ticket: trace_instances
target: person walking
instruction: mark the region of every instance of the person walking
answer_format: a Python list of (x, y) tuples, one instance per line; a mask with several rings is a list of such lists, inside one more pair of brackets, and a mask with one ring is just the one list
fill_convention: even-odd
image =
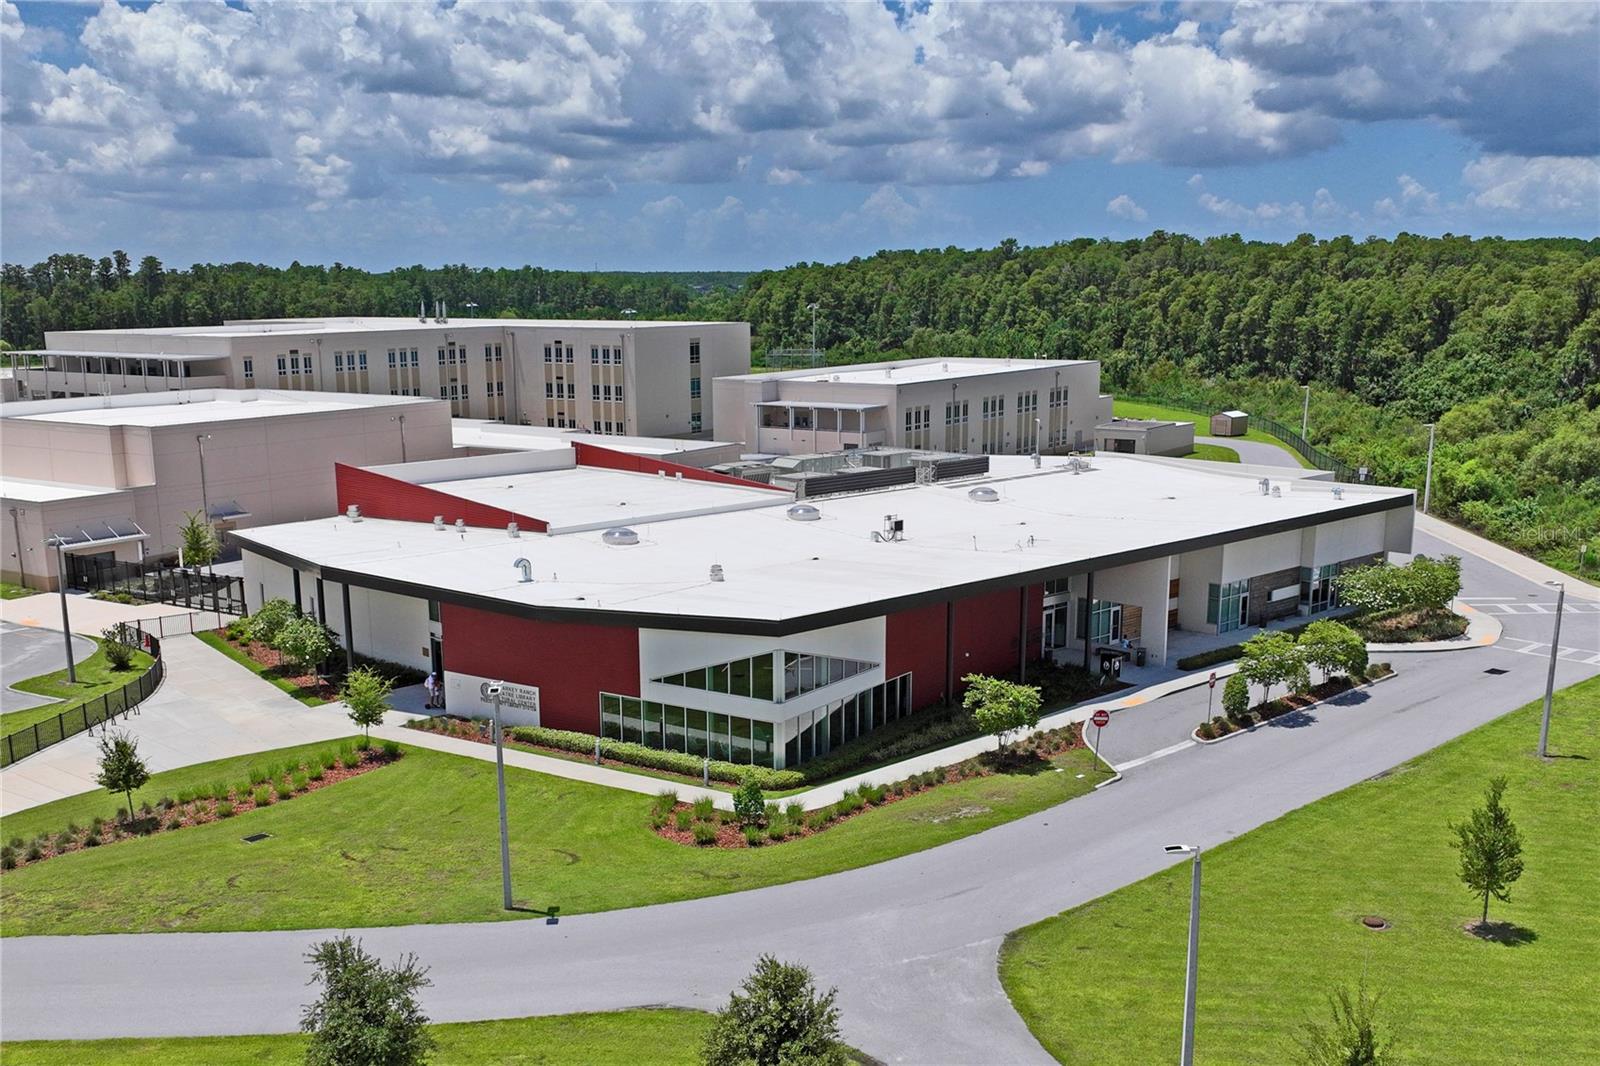
[(425, 707), (428, 709), (435, 709), (437, 704), (437, 678), (435, 673), (430, 672), (425, 680), (424, 685), (427, 694)]

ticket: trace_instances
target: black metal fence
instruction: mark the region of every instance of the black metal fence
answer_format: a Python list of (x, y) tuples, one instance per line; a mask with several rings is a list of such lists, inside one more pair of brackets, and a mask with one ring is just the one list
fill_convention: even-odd
[(44, 748), (133, 711), (156, 690), (165, 675), (160, 639), (137, 626), (130, 626), (140, 648), (152, 655), (153, 663), (142, 675), (117, 690), (103, 694), (66, 709), (54, 716), (0, 738), (0, 766), (7, 766)]
[[(1269, 417), (1250, 413), (1249, 418), (1250, 429), (1258, 429), (1282, 442), (1315, 468), (1332, 472), (1336, 480), (1351, 483), (1361, 483), (1370, 480), (1370, 474), (1345, 462), (1313, 445), (1293, 429)], [(1182, 408), (1202, 415), (1216, 407), (1213, 402), (1202, 396), (1191, 394), (1177, 394), (1159, 397), (1153, 396), (1129, 395), (1118, 393), (1116, 397), (1130, 402)], [(1209, 423), (1197, 427), (1197, 435), (1209, 435)]]
[(243, 580), (239, 577), (212, 574), (159, 561), (123, 562), (89, 556), (69, 556), (69, 586), (89, 591), (124, 595), (141, 602), (160, 602), (223, 614), (242, 615), (245, 611)]

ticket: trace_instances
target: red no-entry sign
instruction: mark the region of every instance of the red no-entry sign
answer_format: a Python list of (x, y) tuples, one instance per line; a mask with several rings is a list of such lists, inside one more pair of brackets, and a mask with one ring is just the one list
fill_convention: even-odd
[(1214, 688), (1217, 681), (1217, 676), (1215, 672), (1211, 672), (1208, 681), (1208, 687)]
[(1099, 728), (1103, 728), (1109, 721), (1109, 712), (1103, 708), (1097, 710), (1092, 714), (1091, 719), (1092, 724)]

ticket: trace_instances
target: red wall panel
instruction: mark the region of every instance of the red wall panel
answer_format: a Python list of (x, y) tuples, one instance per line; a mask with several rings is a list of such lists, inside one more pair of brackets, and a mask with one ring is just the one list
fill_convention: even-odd
[(600, 446), (581, 442), (573, 442), (578, 465), (596, 467), (655, 475), (659, 471), (665, 471), (669, 477), (681, 472), (683, 479), (766, 489), (778, 492), (790, 491), (761, 483), (646, 456), (620, 452)]
[[(1015, 679), (1018, 665), (1019, 616), (1021, 591), (1012, 589), (970, 597), (956, 602), (954, 629), (956, 698), (966, 690), (960, 678), (975, 672)], [(889, 614), (886, 619), (887, 676), (892, 677), (909, 670), (914, 673), (913, 692), (917, 710), (943, 700), (946, 677), (946, 606), (940, 603)], [(1030, 662), (1041, 658), (1043, 585), (1027, 589), (1027, 657)]]
[(445, 672), (458, 672), (540, 687), (540, 723), (547, 727), (595, 733), (599, 726), (598, 692), (639, 696), (639, 648), (637, 628), (537, 621), (444, 603), (441, 616)]
[(548, 529), (545, 521), (499, 508), (465, 500), (434, 488), (413, 484), (368, 470), (343, 464), (335, 464), (336, 487), (339, 510), (343, 512), (352, 504), (359, 506), (363, 516), (407, 521), (430, 522), (435, 516), (442, 515), (447, 523), (452, 524), (460, 517), (471, 527), (502, 528), (514, 520), (524, 531), (543, 532)]

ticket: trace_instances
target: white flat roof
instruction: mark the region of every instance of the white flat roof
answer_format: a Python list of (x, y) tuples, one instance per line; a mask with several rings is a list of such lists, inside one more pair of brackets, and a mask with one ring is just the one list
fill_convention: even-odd
[(572, 328), (629, 330), (668, 327), (700, 327), (738, 325), (730, 322), (630, 320), (460, 318), (452, 316), (442, 323), (431, 318), (363, 316), (351, 317), (228, 321), (220, 325), (103, 330), (59, 330), (51, 333), (115, 337), (202, 337), (235, 338), (277, 333), (304, 335), (407, 331), (426, 329)]
[(85, 498), (122, 493), (125, 489), (83, 485), (18, 478), (0, 477), (0, 497), (15, 500), (43, 503)]
[(720, 380), (766, 380), (771, 379), (836, 384), (860, 384), (864, 385), (905, 384), (1084, 365), (1085, 360), (1053, 360), (963, 357), (946, 359), (934, 358), (887, 361), (874, 363), (726, 376)]
[[(571, 467), (419, 483), (428, 487), (467, 500), (547, 521), (553, 533), (585, 529), (603, 529), (622, 524), (656, 522), (685, 516), (772, 505), (773, 501), (788, 502), (788, 495), (775, 490), (592, 467)], [(445, 514), (448, 523), (456, 516)]]
[(453, 444), (458, 448), (467, 447), (523, 451), (544, 451), (570, 448), (573, 442), (592, 444), (632, 454), (659, 456), (730, 447), (730, 442), (688, 439), (597, 434), (550, 427), (513, 425), (491, 421), (456, 418), (452, 420)]
[[(788, 499), (772, 492), (770, 504), (643, 525), (633, 523), (641, 543), (624, 547), (604, 544), (599, 531), (511, 539), (501, 530), (437, 531), (425, 524), (368, 519), (353, 524), (343, 517), (246, 530), (240, 539), (318, 566), (421, 587), (445, 589), (526, 607), (779, 623), (1057, 567), (1069, 567), (1204, 538), (1237, 539), (1261, 535), (1274, 523), (1316, 524), (1407, 499), (1409, 490), (1347, 485), (1337, 500), (1328, 482), (1284, 481), (1281, 496), (1260, 495), (1257, 477), (1145, 461), (1142, 457), (1100, 455), (1082, 475), (1052, 459), (1036, 470), (1028, 457), (992, 457), (990, 476), (807, 501), (822, 511), (821, 521), (799, 522), (787, 517)], [(591, 467), (559, 472), (584, 499), (574, 507), (603, 513), (605, 496), (576, 486), (597, 474)], [(871, 539), (889, 513), (905, 520), (905, 540), (882, 544)], [(998, 490), (999, 502), (976, 503), (967, 492), (980, 483)], [(520, 556), (532, 561), (534, 582), (522, 583), (512, 562)], [(711, 564), (721, 564), (726, 580), (709, 581)], [(668, 481), (663, 490), (691, 489), (690, 482)], [(492, 503), (495, 492), (485, 485), (481, 497)], [(460, 482), (433, 487), (458, 492)]]
[(397, 397), (347, 393), (209, 389), (75, 398), (9, 403), (0, 408), (0, 417), (28, 421), (85, 425), (158, 427), (247, 420), (441, 402), (427, 397)]

